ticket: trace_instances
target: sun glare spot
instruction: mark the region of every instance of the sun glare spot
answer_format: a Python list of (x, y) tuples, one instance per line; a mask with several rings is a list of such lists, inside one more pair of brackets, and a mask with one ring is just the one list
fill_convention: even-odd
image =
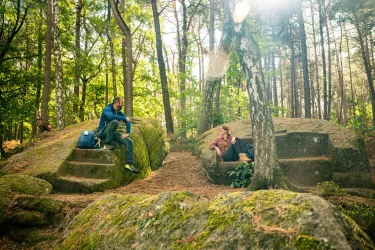
[(216, 79), (222, 77), (225, 73), (228, 59), (228, 55), (225, 51), (221, 50), (217, 50), (216, 52), (211, 50), (208, 54), (209, 60), (209, 65), (207, 74), (209, 79)]
[(241, 1), (236, 4), (234, 11), (232, 15), (233, 21), (236, 23), (242, 23), (248, 14), (249, 14), (250, 10), (250, 4), (248, 0), (243, 0), (245, 1)]

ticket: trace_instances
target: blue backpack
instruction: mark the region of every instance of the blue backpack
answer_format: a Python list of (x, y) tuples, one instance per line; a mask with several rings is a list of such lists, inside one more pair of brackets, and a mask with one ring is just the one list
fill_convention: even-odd
[(96, 143), (96, 137), (94, 131), (88, 130), (86, 130), (81, 132), (81, 135), (79, 139), (77, 144), (77, 148), (86, 149), (92, 149), (95, 147)]

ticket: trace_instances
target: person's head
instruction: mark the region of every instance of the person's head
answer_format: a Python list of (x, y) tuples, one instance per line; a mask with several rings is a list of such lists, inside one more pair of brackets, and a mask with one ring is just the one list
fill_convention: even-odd
[(225, 125), (222, 125), (220, 128), (220, 134), (223, 135), (229, 135), (229, 127)]
[(113, 108), (117, 111), (118, 111), (122, 109), (124, 103), (124, 99), (118, 96), (116, 96), (113, 100), (113, 104), (112, 102)]

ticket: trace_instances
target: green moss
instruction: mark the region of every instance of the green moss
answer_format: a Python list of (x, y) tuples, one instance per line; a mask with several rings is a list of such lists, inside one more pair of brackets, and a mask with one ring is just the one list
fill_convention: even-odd
[(352, 232), (351, 232), (354, 236), (356, 241), (351, 244), (355, 244), (357, 245), (352, 248), (357, 249), (363, 248), (366, 249), (375, 249), (375, 247), (374, 243), (370, 237), (360, 228), (352, 218), (348, 216), (344, 213), (343, 216), (346, 221), (350, 226), (352, 228)]
[(47, 219), (44, 214), (37, 211), (31, 211), (21, 210), (23, 211), (18, 211), (11, 214), (10, 218), (10, 222), (13, 224), (18, 224), (30, 226), (39, 226), (48, 225), (49, 223)]
[(13, 207), (18, 207), (23, 209), (32, 210), (36, 210), (43, 213), (56, 214), (60, 212), (63, 206), (63, 202), (44, 197), (24, 196), (18, 196), (14, 202)]
[(326, 244), (325, 244), (323, 240), (316, 239), (316, 238), (304, 235), (299, 235), (301, 236), (297, 236), (294, 246), (299, 250), (312, 250), (310, 249), (318, 250), (326, 250), (333, 249), (332, 247)]
[(0, 183), (7, 183), (10, 187), (13, 192), (24, 194), (33, 195), (38, 195), (47, 194), (51, 193), (52, 187), (52, 185), (44, 180), (36, 178), (26, 175), (7, 175), (0, 177)]
[(0, 182), (0, 234), (4, 232), (5, 227), (4, 225), (7, 219), (7, 212), (9, 204), (11, 200), (11, 190), (8, 184), (4, 182)]

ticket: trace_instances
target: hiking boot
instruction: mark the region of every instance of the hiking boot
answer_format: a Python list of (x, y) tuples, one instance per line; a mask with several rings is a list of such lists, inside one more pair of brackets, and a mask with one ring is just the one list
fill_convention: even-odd
[(140, 171), (140, 170), (136, 168), (133, 164), (126, 164), (124, 167), (124, 169), (137, 173), (141, 172)]
[(104, 148), (108, 150), (112, 150), (116, 148), (114, 145), (109, 144), (105, 144)]
[(239, 156), (239, 161), (243, 162), (247, 162), (251, 161), (251, 159), (247, 157), (248, 156), (244, 153), (240, 153)]

